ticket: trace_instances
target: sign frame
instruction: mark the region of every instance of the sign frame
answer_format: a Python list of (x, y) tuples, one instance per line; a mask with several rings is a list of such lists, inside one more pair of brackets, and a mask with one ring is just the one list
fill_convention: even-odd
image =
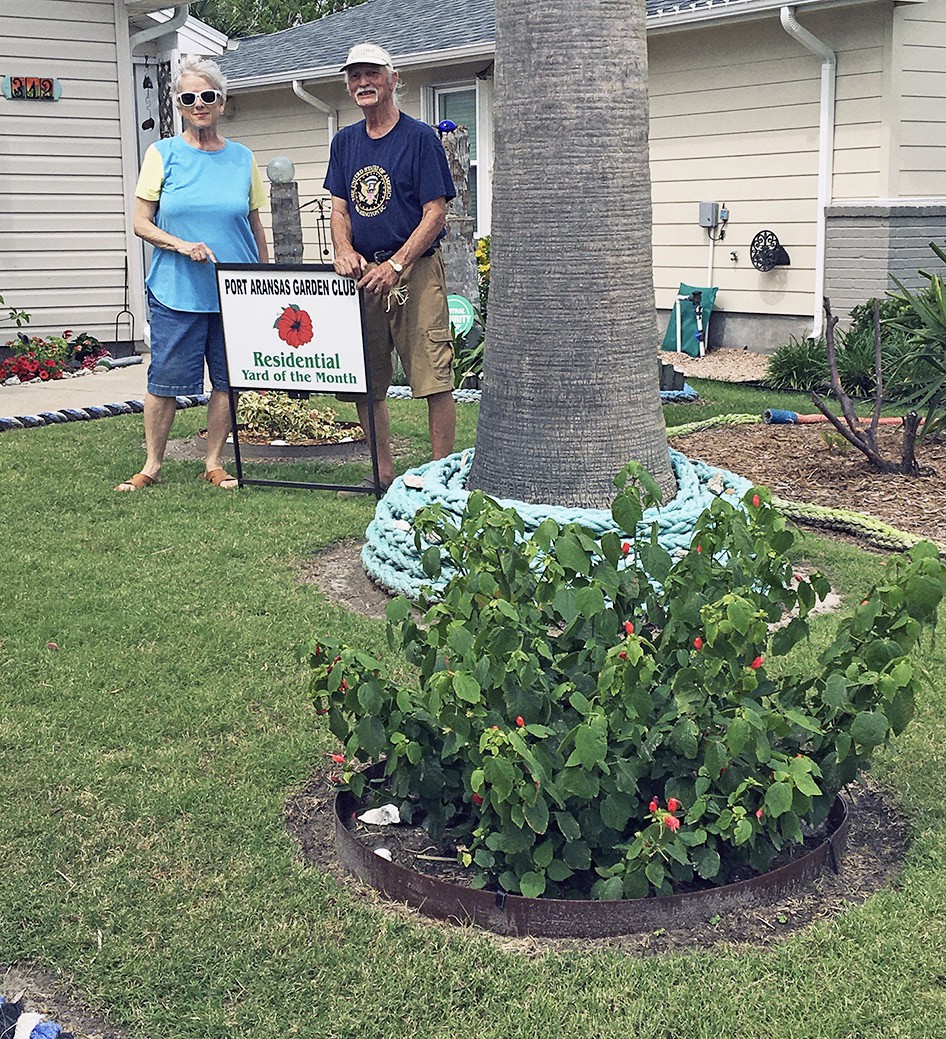
[[(274, 263), (269, 264), (217, 263), (215, 267), (215, 279), (218, 295), (228, 376), (228, 392), (231, 420), (234, 455), (239, 488), (248, 485), (285, 487), (297, 489), (343, 491), (372, 494), (379, 500), (384, 492), (381, 486), (378, 463), (377, 436), (374, 414), (371, 370), (365, 328), (363, 289), (357, 290), (358, 337), (361, 343), (361, 358), (368, 401), (368, 430), (373, 486), (249, 478), (244, 476), (237, 423), (237, 395), (240, 390), (254, 390), (265, 389), (269, 392), (294, 392), (290, 389), (255, 386), (231, 379), (231, 352), (227, 343), (225, 313), (227, 297), (220, 289), (222, 278), (229, 272), (264, 276), (285, 273), (315, 276), (328, 274), (333, 278), (340, 278), (331, 264), (296, 264)], [(294, 391), (323, 395), (336, 393), (340, 388), (299, 387)]]

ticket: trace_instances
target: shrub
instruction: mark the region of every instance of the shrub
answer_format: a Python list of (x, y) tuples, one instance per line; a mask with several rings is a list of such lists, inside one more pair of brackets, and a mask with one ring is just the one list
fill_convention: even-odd
[(334, 410), (326, 404), (313, 405), (311, 400), (291, 397), (281, 392), (262, 391), (256, 392), (241, 393), (237, 413), (238, 421), (244, 425), (247, 432), (272, 439), (282, 439), (288, 441), (321, 440), (336, 442), (348, 437), (360, 434), (360, 427), (354, 428), (337, 423)]
[(490, 235), (477, 239), (475, 247), (475, 257), (477, 266), (480, 300), (480, 310), (484, 324), (487, 316), (490, 276)]
[(774, 389), (808, 391), (822, 387), (827, 383), (829, 377), (825, 342), (822, 338), (816, 341), (790, 337), (789, 342), (775, 351), (769, 359), (765, 383)]
[[(838, 791), (868, 766), (874, 750), (908, 725), (920, 674), (909, 656), (924, 626), (932, 625), (946, 586), (946, 569), (930, 544), (890, 561), (884, 577), (812, 667), (793, 670), (790, 657), (772, 666), (808, 634), (807, 612), (828, 588), (822, 576), (795, 581), (785, 554), (794, 540), (764, 489), (748, 492), (739, 508), (719, 499), (698, 519), (691, 550), (676, 561), (640, 526), (643, 503), (635, 485), (627, 484), (616, 497), (612, 514), (619, 529), (642, 531), (629, 540), (547, 520), (527, 539), (518, 514), (473, 491), (459, 526), (436, 504), (415, 518), (418, 545), (431, 540), (422, 557), (428, 576), (451, 575), (441, 601), (427, 601), (423, 625), (415, 623), (403, 598), (388, 606), (389, 634), (419, 671), (419, 682), (397, 683), (372, 654), (324, 640), (306, 651), (316, 702), (346, 752), (344, 780), (359, 798), (367, 782), (357, 763), (382, 760), (389, 793), (400, 802), (402, 817), (418, 816), (435, 840), (448, 835), (477, 887), (491, 884), (529, 896), (581, 896), (607, 899), (668, 893), (697, 879), (720, 885), (742, 866), (765, 871), (777, 853), (823, 821)], [(799, 614), (773, 633), (770, 625), (796, 606)], [(652, 480), (634, 466), (629, 470), (653, 490)]]
[[(895, 375), (903, 382), (903, 404), (922, 413), (924, 421), (919, 437), (926, 439), (940, 435), (946, 425), (946, 282), (940, 275), (920, 271), (929, 284), (921, 292), (911, 292), (898, 279), (893, 278), (901, 292), (892, 297), (902, 309), (898, 315), (890, 319), (891, 327), (905, 334), (906, 339), (901, 360)], [(941, 261), (946, 262), (946, 252), (931, 242), (930, 247)]]

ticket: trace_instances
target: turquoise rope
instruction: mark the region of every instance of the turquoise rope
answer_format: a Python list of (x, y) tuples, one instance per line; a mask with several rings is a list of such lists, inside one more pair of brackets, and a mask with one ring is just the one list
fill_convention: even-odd
[[(423, 479), (423, 488), (408, 487), (401, 476), (396, 479), (377, 506), (375, 516), (367, 528), (362, 560), (367, 573), (378, 584), (389, 591), (416, 600), (423, 586), (442, 589), (452, 575), (445, 570), (438, 581), (433, 581), (424, 574), (414, 540), (413, 519), (416, 511), (438, 501), (455, 522), (460, 523), (468, 497), (467, 483), (474, 452), (470, 450), (427, 463), (404, 474)], [(641, 527), (646, 533), (653, 522), (657, 523), (659, 543), (670, 553), (688, 550), (696, 520), (716, 497), (725, 495), (728, 500), (737, 501), (752, 485), (747, 479), (689, 458), (671, 448), (670, 459), (678, 484), (677, 496), (663, 507), (646, 510)], [(599, 536), (616, 528), (609, 510), (570, 508), (499, 499), (500, 505), (515, 508), (525, 522), (527, 537), (548, 517), (562, 525), (576, 521)]]

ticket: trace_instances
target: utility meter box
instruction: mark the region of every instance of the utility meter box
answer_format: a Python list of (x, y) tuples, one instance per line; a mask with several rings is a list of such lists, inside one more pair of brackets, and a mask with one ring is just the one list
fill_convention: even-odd
[(701, 227), (708, 228), (714, 228), (718, 226), (719, 222), (719, 203), (714, 201), (707, 201), (699, 203), (699, 223)]

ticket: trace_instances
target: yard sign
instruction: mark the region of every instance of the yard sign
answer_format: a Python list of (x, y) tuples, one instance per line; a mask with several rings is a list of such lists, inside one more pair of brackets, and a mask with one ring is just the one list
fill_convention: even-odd
[(234, 390), (272, 390), (317, 393), (372, 393), (363, 329), (362, 299), (353, 279), (339, 276), (329, 264), (216, 264), (216, 273), (228, 373), (234, 452), (240, 486), (245, 483), (323, 489), (372, 490), (380, 498), (374, 408), (368, 409), (374, 487), (243, 479)]
[(367, 392), (360, 298), (354, 280), (337, 275), (329, 265), (263, 265), (217, 264), (217, 276), (230, 385), (235, 389), (255, 389), (302, 390), (315, 393)]

